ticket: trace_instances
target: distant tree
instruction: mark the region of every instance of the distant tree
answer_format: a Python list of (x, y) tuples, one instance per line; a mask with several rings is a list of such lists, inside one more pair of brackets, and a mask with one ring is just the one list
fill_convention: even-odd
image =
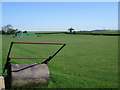
[(3, 30), (2, 29), (2, 34), (6, 34), (7, 33)]
[(14, 27), (10, 24), (7, 24), (6, 26), (8, 30), (13, 28)]
[(22, 33), (22, 31), (20, 30), (15, 33)]
[[(17, 33), (18, 29), (16, 29), (16, 31)], [(19, 30), (19, 31), (20, 31), (21, 30)]]
[(7, 34), (11, 35), (9, 34), (15, 34), (16, 32), (17, 31), (13, 29), (9, 29), (7, 32)]
[(3, 29), (1, 30), (6, 32), (8, 30), (7, 27), (8, 26), (4, 26), (1, 28)]
[(8, 35), (13, 34), (17, 33), (18, 29), (16, 29), (16, 30), (12, 28), (14, 27), (10, 24), (6, 24), (8, 25), (2, 27), (2, 34), (10, 34)]
[(75, 30), (73, 33), (75, 34)]
[(2, 34), (10, 34), (11, 30), (12, 32), (11, 28), (12, 30), (12, 25), (8, 24), (8, 25), (2, 27)]
[(74, 29), (72, 28), (67, 29), (70, 31), (71, 34)]
[(23, 31), (23, 33), (27, 33), (27, 31)]

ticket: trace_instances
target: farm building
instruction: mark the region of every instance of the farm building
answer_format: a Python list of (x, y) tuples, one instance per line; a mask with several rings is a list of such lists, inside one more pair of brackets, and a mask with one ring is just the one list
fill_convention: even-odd
[(18, 33), (14, 36), (19, 37), (36, 37), (36, 34), (34, 33)]

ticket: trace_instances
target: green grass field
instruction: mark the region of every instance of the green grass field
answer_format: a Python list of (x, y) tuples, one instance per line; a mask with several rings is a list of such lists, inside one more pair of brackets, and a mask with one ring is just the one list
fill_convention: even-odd
[(120, 34), (120, 31), (114, 30), (110, 30), (106, 31), (93, 31), (93, 33), (97, 33), (104, 34)]
[[(77, 33), (90, 33), (103, 34), (120, 34), (120, 30), (104, 30), (102, 31), (74, 31)], [(57, 33), (62, 32), (60, 31), (30, 31), (27, 33)], [(61, 31), (63, 32), (68, 32), (70, 31)]]
[[(54, 42), (65, 43), (67, 44), (57, 56), (50, 61), (48, 65), (51, 77), (51, 79), (48, 86), (44, 87), (40, 87), (40, 86), (33, 88), (117, 88), (118, 86), (118, 37), (114, 36), (106, 36), (78, 35), (55, 34), (49, 35), (45, 35), (43, 34), (38, 37), (14, 38), (10, 36), (3, 36), (3, 43), (2, 54), (3, 66), (4, 66), (6, 59), (6, 58), (11, 41), (15, 41), (20, 42), (20, 41), (29, 42)], [(40, 57), (45, 57), (53, 54), (60, 46), (52, 45), (54, 46), (42, 45), (14, 45), (14, 47), (12, 51), (11, 56), (20, 57), (35, 57), (33, 56)], [(12, 60), (13, 62), (11, 63), (35, 63), (40, 61), (42, 60)]]
[(90, 33), (103, 34), (120, 34), (120, 31), (118, 30), (106, 30), (102, 31), (78, 31), (75, 33)]

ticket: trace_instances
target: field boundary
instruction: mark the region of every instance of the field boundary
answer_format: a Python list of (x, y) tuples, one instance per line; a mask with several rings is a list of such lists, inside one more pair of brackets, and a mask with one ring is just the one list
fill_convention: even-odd
[[(105, 34), (99, 33), (101, 34), (95, 33), (73, 33), (71, 34), (83, 35), (98, 35), (111, 36), (120, 36), (120, 34)], [(69, 32), (69, 34), (70, 34), (70, 33)]]
[(68, 34), (81, 35), (98, 35), (111, 36), (120, 36), (120, 34), (109, 34), (97, 33), (78, 33), (72, 32), (74, 33), (62, 32), (52, 32), (50, 33), (34, 33), (37, 34)]

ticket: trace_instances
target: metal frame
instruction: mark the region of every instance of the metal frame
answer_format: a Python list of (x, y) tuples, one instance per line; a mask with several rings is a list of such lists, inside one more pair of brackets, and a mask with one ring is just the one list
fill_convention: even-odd
[[(54, 56), (58, 54), (57, 53), (67, 44), (63, 43), (55, 43), (41, 42), (11, 42), (11, 44), (8, 52), (7, 59), (5, 66), (3, 70), (3, 74), (4, 73), (10, 63), (10, 60), (13, 59), (47, 59), (41, 63), (44, 64), (42, 63), (48, 64), (49, 61), (54, 57), (56, 57)], [(34, 58), (24, 57), (20, 58), (16, 57), (10, 57), (10, 53), (12, 49), (13, 44), (41, 44), (54, 45), (63, 45), (51, 56), (42, 58), (40, 57), (32, 57)]]

